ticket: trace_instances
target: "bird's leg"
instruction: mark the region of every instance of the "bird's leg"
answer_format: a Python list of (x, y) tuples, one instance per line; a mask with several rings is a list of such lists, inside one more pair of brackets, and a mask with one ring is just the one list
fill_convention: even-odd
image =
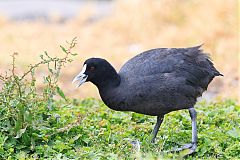
[(197, 147), (197, 126), (196, 119), (197, 113), (195, 109), (193, 108), (189, 108), (189, 113), (191, 118), (192, 124), (192, 142), (190, 144), (186, 144), (182, 147), (175, 150), (173, 151), (180, 151), (186, 149), (190, 149), (190, 153), (189, 151), (188, 155), (193, 153)]
[(191, 117), (192, 123), (192, 145), (193, 143), (192, 149), (194, 149), (194, 152), (197, 147), (197, 138), (198, 140), (197, 133), (197, 124), (196, 120), (197, 114), (196, 110), (194, 108), (190, 108), (189, 111)]
[(159, 130), (160, 126), (163, 121), (164, 117), (164, 115), (160, 115), (162, 116), (157, 116), (157, 122), (154, 127), (154, 129), (152, 133), (152, 137), (153, 135), (151, 142), (152, 143), (156, 142), (155, 141), (155, 139)]

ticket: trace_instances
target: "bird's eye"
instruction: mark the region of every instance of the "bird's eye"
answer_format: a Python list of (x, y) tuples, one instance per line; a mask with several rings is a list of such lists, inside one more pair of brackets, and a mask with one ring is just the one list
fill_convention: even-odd
[(90, 71), (94, 71), (95, 69), (95, 67), (91, 66), (90, 69)]

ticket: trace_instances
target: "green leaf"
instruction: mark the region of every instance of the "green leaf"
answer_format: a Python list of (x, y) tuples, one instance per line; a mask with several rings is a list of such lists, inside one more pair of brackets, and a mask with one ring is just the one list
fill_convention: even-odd
[(19, 130), (17, 133), (16, 137), (13, 138), (17, 138), (16, 139), (21, 137), (23, 133), (25, 133), (27, 126), (24, 128)]
[(70, 55), (75, 56), (77, 55), (77, 53), (73, 53)]
[(53, 74), (53, 70), (50, 68), (48, 68), (49, 72), (52, 74)]
[(48, 58), (52, 58), (48, 55), (47, 51), (44, 51), (44, 53)]
[(40, 58), (43, 60), (45, 60), (43, 55), (40, 55)]
[(67, 53), (67, 51), (64, 47), (60, 45), (60, 46), (63, 51), (63, 52)]
[(57, 92), (63, 99), (67, 100), (64, 93), (63, 92), (60, 88), (61, 87), (56, 86), (58, 87), (56, 88)]
[(71, 59), (66, 60), (71, 63), (73, 60)]

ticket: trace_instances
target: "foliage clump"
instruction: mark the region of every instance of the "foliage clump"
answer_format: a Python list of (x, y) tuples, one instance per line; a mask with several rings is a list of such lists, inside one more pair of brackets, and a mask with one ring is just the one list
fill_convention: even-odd
[[(62, 132), (70, 127), (74, 123), (69, 120), (62, 124), (59, 122), (60, 116), (54, 112), (60, 109), (54, 102), (54, 96), (58, 95), (59, 96), (66, 101), (65, 103), (67, 104), (67, 99), (57, 83), (62, 69), (66, 64), (72, 62), (72, 57), (76, 55), (72, 51), (76, 44), (76, 37), (71, 42), (67, 42), (68, 46), (67, 48), (60, 46), (64, 54), (62, 58), (50, 56), (46, 51), (40, 56), (41, 60), (37, 63), (29, 66), (27, 70), (22, 75), (16, 73), (16, 59), (17, 53), (12, 54), (12, 68), (4, 75), (0, 75), (0, 84), (2, 84), (0, 94), (0, 159), (5, 158), (9, 155), (2, 153), (7, 153), (11, 154), (20, 150), (25, 149), (29, 151), (29, 152), (34, 151), (36, 144), (40, 144), (49, 140), (56, 134)], [(47, 67), (47, 71), (46, 76), (42, 77), (43, 85), (40, 90), (37, 84), (36, 71), (41, 67)]]

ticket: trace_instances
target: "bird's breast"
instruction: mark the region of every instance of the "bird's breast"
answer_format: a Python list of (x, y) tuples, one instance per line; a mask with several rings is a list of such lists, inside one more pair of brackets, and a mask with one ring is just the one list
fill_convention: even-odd
[(99, 91), (101, 98), (103, 101), (105, 105), (114, 110), (121, 111), (129, 111), (128, 107), (129, 105), (127, 101), (127, 97), (120, 93), (119, 92), (117, 89), (113, 89), (109, 90), (99, 90)]

